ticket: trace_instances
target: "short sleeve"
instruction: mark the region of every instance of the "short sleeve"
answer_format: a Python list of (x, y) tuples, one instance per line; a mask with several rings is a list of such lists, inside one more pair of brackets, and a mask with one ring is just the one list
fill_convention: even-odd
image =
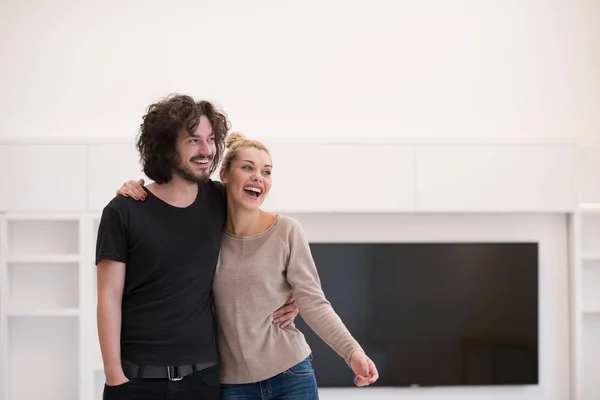
[(96, 258), (95, 256), (96, 265), (102, 260), (110, 260), (125, 263), (128, 261), (128, 245), (126, 231), (126, 221), (124, 221), (122, 215), (114, 207), (106, 206), (103, 211), (99, 225), (96, 247)]

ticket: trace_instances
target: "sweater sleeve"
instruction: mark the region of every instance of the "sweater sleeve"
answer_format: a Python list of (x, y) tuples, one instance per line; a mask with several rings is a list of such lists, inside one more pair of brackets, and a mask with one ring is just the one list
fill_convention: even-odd
[(315, 333), (342, 358), (349, 364), (352, 353), (357, 350), (362, 350), (361, 346), (352, 336), (325, 296), (306, 236), (299, 222), (290, 217), (291, 224), (287, 238), (290, 250), (287, 268), (287, 280), (291, 287), (301, 315), (304, 320)]

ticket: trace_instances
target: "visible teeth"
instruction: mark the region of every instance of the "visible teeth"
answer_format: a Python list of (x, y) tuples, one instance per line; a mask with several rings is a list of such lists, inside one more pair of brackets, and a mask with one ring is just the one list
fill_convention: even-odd
[(259, 194), (261, 193), (261, 190), (257, 188), (252, 187), (248, 187), (244, 189), (247, 190), (253, 191)]

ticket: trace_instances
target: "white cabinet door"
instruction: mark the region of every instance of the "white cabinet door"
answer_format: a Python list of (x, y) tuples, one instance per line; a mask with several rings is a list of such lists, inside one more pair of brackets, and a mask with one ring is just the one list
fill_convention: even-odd
[(573, 209), (575, 203), (574, 192), (574, 169), (573, 150), (572, 146), (546, 145), (423, 145), (416, 148), (416, 210), (423, 212), (449, 211), (456, 212), (567, 212)]
[(116, 191), (120, 188), (124, 181), (132, 180), (145, 179), (147, 185), (150, 181), (143, 172), (139, 159), (139, 154), (132, 140), (132, 144), (96, 144), (90, 145), (89, 151), (88, 180), (88, 206), (90, 210), (101, 211), (115, 195)]
[(83, 211), (86, 206), (85, 202), (86, 190), (86, 146), (70, 144), (0, 144), (0, 211), (25, 212), (62, 212)]
[(278, 212), (400, 212), (413, 210), (414, 198), (413, 148), (409, 146), (383, 145), (329, 144), (268, 144), (271, 151), (273, 162), (273, 186), (263, 208), (267, 210)]
[(576, 152), (577, 156), (577, 176), (578, 202), (586, 204), (591, 204), (597, 207), (600, 205), (600, 143), (594, 145), (582, 146), (578, 148)]

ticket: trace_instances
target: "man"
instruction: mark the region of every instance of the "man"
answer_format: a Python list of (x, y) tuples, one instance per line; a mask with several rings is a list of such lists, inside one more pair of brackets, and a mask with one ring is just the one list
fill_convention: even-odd
[[(211, 287), (218, 257), (226, 216), (225, 194), (221, 184), (209, 179), (222, 158), (226, 134), (229, 128), (226, 115), (207, 101), (196, 102), (189, 96), (175, 95), (151, 105), (143, 119), (137, 144), (145, 174), (155, 182), (144, 188), (146, 200), (141, 202), (122, 196), (114, 197), (104, 209), (99, 227), (96, 254), (98, 281), (98, 331), (106, 378), (103, 400), (133, 399), (140, 400), (219, 399), (220, 385)], [(284, 319), (288, 324), (297, 314), (297, 307), (293, 303), (275, 313), (287, 313)]]

